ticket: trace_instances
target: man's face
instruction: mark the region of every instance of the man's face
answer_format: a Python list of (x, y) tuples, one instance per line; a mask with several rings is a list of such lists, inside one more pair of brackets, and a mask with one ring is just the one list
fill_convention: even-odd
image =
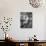
[(29, 18), (28, 17), (27, 15), (23, 15), (23, 19), (22, 17), (23, 21), (24, 24), (28, 23)]

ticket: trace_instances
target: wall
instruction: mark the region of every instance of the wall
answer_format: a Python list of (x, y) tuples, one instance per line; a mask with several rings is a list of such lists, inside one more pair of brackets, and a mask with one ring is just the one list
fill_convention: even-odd
[[(46, 41), (46, 32), (45, 34), (46, 30), (46, 27), (45, 29), (46, 25), (46, 19), (45, 21), (46, 17), (46, 5), (45, 7), (43, 3), (43, 7), (37, 8), (35, 8), (31, 7), (28, 0), (0, 0), (0, 19), (5, 16), (8, 17), (13, 17), (13, 20), (12, 25), (10, 31), (8, 31), (10, 34), (18, 40), (26, 40), (30, 38), (28, 37), (32, 37), (35, 33), (36, 34), (38, 39), (40, 40), (44, 40), (45, 39)], [(33, 28), (29, 29), (21, 29), (20, 26), (20, 12), (32, 12), (33, 14)], [(2, 35), (2, 32), (4, 35), (3, 31), (0, 31), (0, 35)], [(0, 36), (0, 39), (4, 39), (4, 37)]]

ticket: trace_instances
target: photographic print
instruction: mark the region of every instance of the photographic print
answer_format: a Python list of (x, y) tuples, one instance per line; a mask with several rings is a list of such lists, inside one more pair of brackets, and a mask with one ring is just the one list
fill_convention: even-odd
[(32, 28), (32, 12), (21, 12), (20, 15), (21, 15), (20, 18), (20, 27), (23, 28)]

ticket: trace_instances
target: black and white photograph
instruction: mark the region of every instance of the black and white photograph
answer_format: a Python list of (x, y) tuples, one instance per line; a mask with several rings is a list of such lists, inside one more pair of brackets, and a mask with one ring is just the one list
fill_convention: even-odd
[(32, 12), (20, 12), (20, 27), (23, 28), (32, 28)]

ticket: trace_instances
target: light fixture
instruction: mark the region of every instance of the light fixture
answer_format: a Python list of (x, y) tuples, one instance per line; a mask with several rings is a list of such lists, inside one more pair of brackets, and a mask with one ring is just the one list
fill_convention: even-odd
[(43, 2), (43, 0), (29, 0), (30, 5), (32, 5), (32, 7), (37, 8), (40, 6), (41, 6), (41, 5)]

